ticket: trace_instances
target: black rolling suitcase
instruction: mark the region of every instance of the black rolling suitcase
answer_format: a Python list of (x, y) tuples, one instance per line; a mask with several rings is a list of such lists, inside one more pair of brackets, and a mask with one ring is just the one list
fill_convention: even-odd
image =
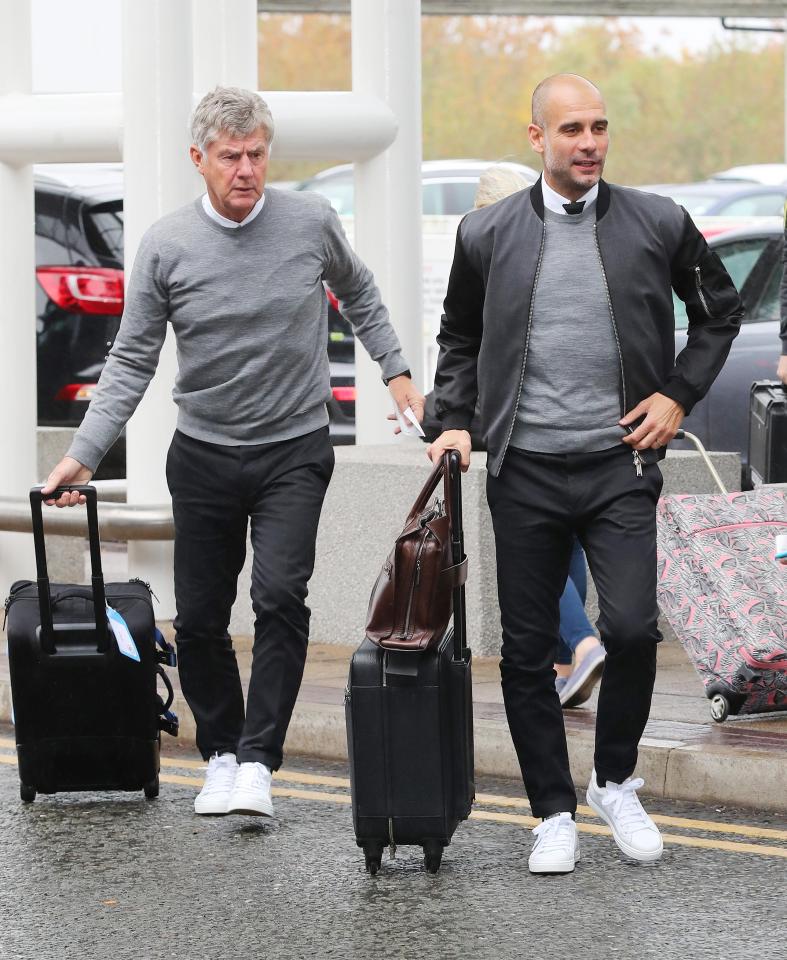
[[(21, 796), (28, 803), (39, 793), (92, 790), (143, 790), (148, 799), (158, 795), (160, 730), (177, 736), (177, 718), (170, 710), (173, 689), (160, 664), (175, 665), (174, 651), (156, 628), (150, 590), (142, 580), (105, 584), (102, 575), (95, 487), (63, 487), (86, 495), (93, 585), (50, 584), (47, 571), (40, 487), (30, 491), (38, 582), (16, 581), (6, 602), (8, 649)], [(165, 703), (157, 692), (157, 677), (162, 676), (169, 695)], [(110, 626), (110, 616), (118, 626)]]
[(763, 483), (787, 483), (787, 388), (779, 381), (757, 381), (752, 384), (750, 395), (749, 436), (749, 468), (752, 485), (756, 487)]
[[(354, 830), (357, 844), (363, 848), (367, 870), (374, 876), (380, 867), (384, 848), (389, 845), (392, 857), (398, 844), (422, 845), (426, 870), (434, 874), (439, 869), (444, 847), (449, 844), (458, 823), (469, 816), (475, 794), (473, 746), (471, 656), (466, 644), (464, 585), (453, 590), (453, 621), (436, 647), (417, 652), (383, 649), (366, 638), (352, 658), (345, 700)], [(450, 457), (453, 522), (451, 532), (453, 562), (459, 564), (464, 557), (461, 511), (459, 456)]]

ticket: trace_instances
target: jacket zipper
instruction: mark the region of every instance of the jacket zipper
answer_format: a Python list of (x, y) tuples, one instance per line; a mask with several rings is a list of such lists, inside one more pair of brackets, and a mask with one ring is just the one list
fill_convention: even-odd
[[(625, 416), (627, 408), (626, 387), (625, 373), (621, 346), (605, 268), (598, 238), (597, 223), (594, 223), (593, 229), (594, 241), (601, 270), (606, 297), (618, 354), (621, 376), (622, 404), (622, 411), (621, 416)], [(643, 477), (643, 462), (639, 451), (635, 449), (632, 453), (634, 466), (637, 477)]]
[(529, 307), (522, 362), (518, 389), (513, 409), (513, 413), (509, 430), (503, 449), (499, 465), (502, 466), (514, 428), (522, 392), (534, 309), (535, 296), (542, 266), (544, 247), (545, 249), (546, 223), (543, 224), (541, 242)]
[(695, 275), (696, 289), (704, 310), (709, 319), (713, 319), (707, 304), (702, 288), (702, 283), (701, 270), (699, 264), (694, 266)]
[(415, 589), (420, 583), (421, 567), (420, 557), (426, 539), (426, 535), (420, 542), (416, 556), (415, 575), (411, 583), (405, 620), (404, 628), (401, 634), (399, 635), (402, 640), (408, 638), (410, 630), (410, 624), (413, 604)]

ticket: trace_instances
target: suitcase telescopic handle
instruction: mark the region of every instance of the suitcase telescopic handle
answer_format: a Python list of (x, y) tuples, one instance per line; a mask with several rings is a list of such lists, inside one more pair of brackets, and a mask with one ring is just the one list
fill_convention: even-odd
[(91, 579), (94, 614), (99, 651), (107, 650), (108, 640), (105, 589), (101, 560), (96, 488), (90, 484), (61, 486), (42, 496), (42, 484), (31, 488), (29, 496), (31, 507), (42, 637), (45, 643), (52, 645), (54, 632), (49, 579), (47, 565), (42, 506), (44, 499), (55, 499), (65, 492), (75, 492), (85, 496), (86, 500), (91, 568)]
[(703, 459), (720, 493), (726, 495), (728, 491), (718, 472), (712, 462), (704, 446), (698, 437), (694, 434), (681, 428), (675, 433), (674, 439), (679, 440), (688, 440), (693, 444)]
[[(449, 481), (448, 486), (448, 494), (451, 499), (450, 507), (452, 560), (454, 565), (460, 564), (464, 558), (464, 546), (461, 485), (461, 457), (457, 450), (449, 450), (444, 455), (445, 459), (444, 468)], [(464, 583), (460, 583), (453, 592), (454, 646), (454, 661), (463, 661), (466, 644), (466, 624), (465, 591)]]

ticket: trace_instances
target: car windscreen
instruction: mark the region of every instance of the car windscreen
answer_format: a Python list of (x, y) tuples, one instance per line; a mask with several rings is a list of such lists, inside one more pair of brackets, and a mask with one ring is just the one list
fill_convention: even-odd
[(323, 181), (317, 180), (309, 181), (297, 189), (318, 193), (327, 198), (333, 207), (339, 215), (353, 215), (353, 205), (354, 183), (352, 176), (346, 177), (337, 176), (328, 178)]
[(83, 218), (86, 235), (92, 248), (102, 262), (109, 260), (122, 265), (123, 261), (123, 204), (121, 199), (83, 208)]

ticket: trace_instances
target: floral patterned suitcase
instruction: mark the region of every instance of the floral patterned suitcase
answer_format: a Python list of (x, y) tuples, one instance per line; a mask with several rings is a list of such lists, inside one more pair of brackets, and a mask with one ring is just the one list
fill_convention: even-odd
[(775, 537), (787, 533), (787, 500), (783, 489), (765, 486), (749, 492), (668, 496), (660, 501), (657, 514), (659, 555), (658, 572), (659, 603), (703, 680), (714, 720), (721, 722), (730, 714), (743, 714), (787, 709), (787, 570), (775, 560)]

